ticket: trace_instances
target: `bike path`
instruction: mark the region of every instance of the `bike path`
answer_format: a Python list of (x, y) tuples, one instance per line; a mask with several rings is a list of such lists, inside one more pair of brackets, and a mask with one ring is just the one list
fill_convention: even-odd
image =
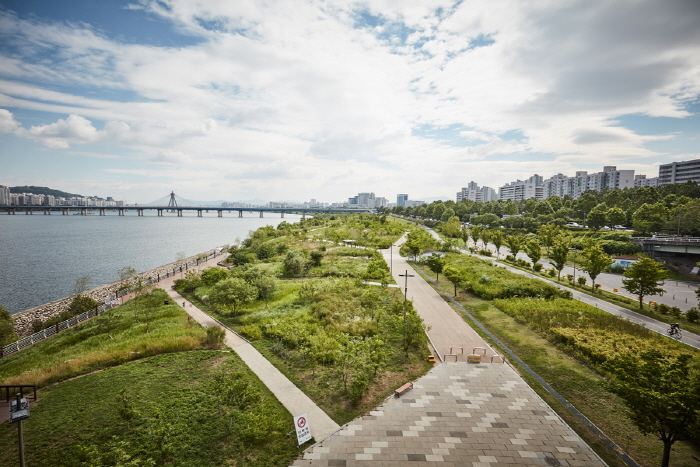
[[(270, 390), (293, 416), (299, 415), (305, 412), (309, 421), (312, 436), (317, 440), (322, 439), (340, 428), (329, 416), (275, 367), (247, 341), (227, 328), (223, 327), (226, 333), (225, 344), (238, 354), (247, 365)], [(158, 283), (158, 287), (163, 288), (174, 301), (179, 304), (185, 304), (184, 309), (188, 314), (204, 327), (221, 326), (219, 322), (209, 315), (189, 302), (172, 288), (176, 276), (174, 276)], [(199, 266), (214, 267), (221, 258), (217, 258), (212, 264)]]

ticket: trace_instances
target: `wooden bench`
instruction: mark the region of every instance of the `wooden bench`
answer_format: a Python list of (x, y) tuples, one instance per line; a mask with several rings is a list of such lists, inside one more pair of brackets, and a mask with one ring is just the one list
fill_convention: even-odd
[(394, 391), (394, 398), (398, 398), (403, 394), (409, 390), (413, 388), (413, 383), (409, 382)]

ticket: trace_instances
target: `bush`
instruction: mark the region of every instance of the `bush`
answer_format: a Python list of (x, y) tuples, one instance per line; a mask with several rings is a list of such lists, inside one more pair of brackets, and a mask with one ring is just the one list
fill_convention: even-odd
[(551, 277), (553, 278), (557, 276), (557, 272), (554, 268), (550, 268), (547, 273), (549, 277)]
[(215, 348), (219, 348), (223, 346), (226, 334), (224, 329), (219, 326), (213, 326), (206, 329), (205, 345), (209, 347)]
[(478, 252), (479, 255), (490, 257), (492, 256), (492, 252), (489, 250), (483, 249)]
[(685, 314), (687, 320), (691, 322), (697, 322), (700, 318), (700, 313), (698, 309), (696, 308), (692, 308), (688, 310), (687, 310)]
[(542, 270), (543, 266), (541, 263), (535, 263), (533, 266), (533, 270), (536, 272), (540, 272)]
[(508, 262), (514, 262), (515, 260), (514, 256), (510, 255), (507, 255), (505, 259)]
[(578, 277), (577, 281), (579, 285), (579, 286), (584, 287), (587, 281), (585, 277), (581, 276)]
[(665, 304), (658, 304), (657, 307), (657, 311), (663, 314), (669, 314), (671, 310), (669, 306)]
[(257, 324), (250, 324), (241, 327), (240, 332), (251, 341), (255, 340), (259, 340), (263, 338), (262, 332), (260, 328)]

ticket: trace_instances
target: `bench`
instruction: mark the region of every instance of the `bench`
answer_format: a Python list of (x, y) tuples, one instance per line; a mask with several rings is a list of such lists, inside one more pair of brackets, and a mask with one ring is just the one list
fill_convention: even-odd
[(413, 388), (413, 383), (409, 382), (394, 391), (394, 398), (398, 398), (403, 394), (409, 390)]

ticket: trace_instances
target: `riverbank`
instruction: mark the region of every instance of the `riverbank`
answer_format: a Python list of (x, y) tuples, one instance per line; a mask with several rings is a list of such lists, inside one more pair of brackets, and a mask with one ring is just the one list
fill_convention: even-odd
[[(82, 295), (88, 296), (101, 303), (108, 301), (122, 288), (126, 285), (133, 284), (141, 280), (155, 279), (173, 272), (185, 271), (193, 264), (200, 265), (201, 260), (217, 253), (221, 254), (221, 250), (217, 248), (181, 260), (175, 261), (159, 267), (134, 275), (123, 281), (121, 280), (99, 286), (82, 293)], [(35, 320), (46, 321), (66, 311), (73, 299), (73, 295), (22, 311), (12, 315), (14, 321), (15, 333), (21, 338), (32, 334), (32, 325)], [(122, 300), (126, 300), (130, 297), (126, 296)]]

